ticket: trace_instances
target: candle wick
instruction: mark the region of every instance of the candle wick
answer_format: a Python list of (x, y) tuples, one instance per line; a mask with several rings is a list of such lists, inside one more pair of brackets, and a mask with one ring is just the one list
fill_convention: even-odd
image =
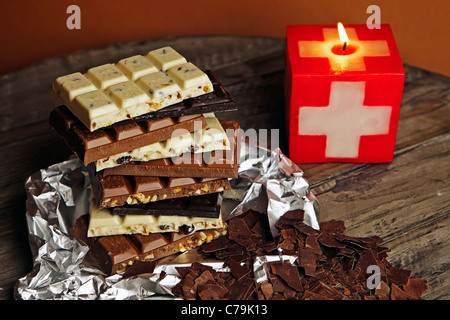
[(344, 42), (343, 47), (343, 51), (345, 51), (347, 46), (347, 42)]

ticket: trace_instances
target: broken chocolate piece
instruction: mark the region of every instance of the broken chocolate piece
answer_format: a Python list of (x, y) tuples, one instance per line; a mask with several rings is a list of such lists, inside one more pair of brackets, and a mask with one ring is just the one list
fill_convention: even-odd
[(178, 267), (176, 268), (182, 279), (173, 287), (172, 292), (176, 295), (185, 299), (191, 299), (214, 300), (218, 299), (235, 300), (247, 300), (251, 297), (256, 288), (253, 278), (249, 274), (241, 276), (239, 280), (234, 277), (232, 273), (228, 272), (218, 272), (208, 266), (198, 263), (192, 263), (191, 267)]
[(419, 278), (409, 278), (407, 284), (402, 286), (406, 294), (413, 299), (421, 299), (421, 297), (426, 290), (427, 288), (427, 281), (424, 280)]
[(235, 279), (239, 281), (241, 279), (245, 276), (249, 274), (250, 274), (251, 270), (249, 267), (243, 266), (239, 263), (234, 260), (229, 260), (225, 263), (231, 268), (231, 272)]
[(316, 263), (316, 254), (310, 250), (300, 249), (298, 252), (298, 260), (297, 262), (300, 267), (303, 267), (305, 274), (306, 275), (310, 276), (314, 276), (315, 275)]
[(300, 278), (300, 275), (296, 266), (292, 265), (289, 261), (282, 261), (280, 262), (276, 262), (270, 263), (272, 273), (278, 276), (284, 280), (287, 285), (298, 291), (303, 291), (303, 289)]

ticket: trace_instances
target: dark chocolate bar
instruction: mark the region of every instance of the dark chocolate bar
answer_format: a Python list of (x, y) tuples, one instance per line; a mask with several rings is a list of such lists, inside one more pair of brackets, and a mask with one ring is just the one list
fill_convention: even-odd
[(95, 167), (92, 163), (88, 165), (88, 170), (96, 201), (99, 208), (114, 207), (132, 204), (146, 203), (175, 198), (199, 195), (220, 192), (231, 189), (228, 178), (172, 177), (168, 178), (164, 177), (130, 176), (104, 176), (102, 172), (96, 172)]
[(88, 214), (78, 218), (72, 231), (77, 238), (86, 244), (89, 248), (89, 254), (94, 257), (100, 269), (107, 274), (112, 274), (124, 272), (129, 267), (138, 262), (150, 262), (177, 253), (186, 251), (218, 238), (226, 233), (226, 228), (218, 229), (202, 230), (194, 232), (188, 234), (171, 232), (163, 233), (153, 233), (146, 235), (135, 234), (133, 235), (119, 235), (96, 237), (87, 237), (88, 219)]
[(214, 113), (219, 112), (236, 111), (238, 109), (237, 105), (211, 70), (207, 70), (206, 73), (210, 79), (213, 85), (213, 92), (200, 96), (188, 99), (173, 105), (165, 107), (157, 111), (145, 114), (134, 118), (135, 120), (148, 119), (158, 119), (168, 117), (176, 117), (195, 114), (214, 112)]
[(155, 215), (167, 215), (186, 216), (199, 217), (218, 218), (220, 214), (222, 199), (222, 193), (213, 193), (192, 197), (184, 197), (158, 201), (145, 204), (127, 205), (112, 208), (112, 214), (121, 215), (144, 215), (148, 214)]
[(119, 166), (103, 169), (103, 176), (114, 175), (149, 176), (172, 177), (197, 177), (238, 178), (238, 167), (240, 144), (240, 132), (238, 122), (224, 121), (221, 124), (226, 133), (230, 142), (230, 150), (220, 150), (204, 153), (186, 153), (179, 157), (159, 159), (143, 162), (133, 161)]

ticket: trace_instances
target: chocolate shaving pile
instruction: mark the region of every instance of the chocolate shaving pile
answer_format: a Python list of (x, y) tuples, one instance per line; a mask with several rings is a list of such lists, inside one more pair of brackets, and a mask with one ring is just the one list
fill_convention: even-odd
[[(249, 211), (228, 221), (228, 234), (201, 246), (202, 251), (207, 254), (214, 254), (218, 259), (223, 259), (231, 272), (219, 272), (210, 267), (195, 262), (189, 267), (177, 268), (182, 280), (171, 290), (176, 296), (192, 300), (196, 299), (247, 300), (251, 299), (266, 300), (292, 299), (309, 300), (413, 300), (420, 299), (427, 288), (426, 281), (418, 278), (411, 278), (411, 271), (394, 267), (386, 259), (389, 249), (379, 245), (383, 240), (377, 236), (367, 237), (351, 237), (344, 234), (346, 229), (343, 221), (331, 220), (320, 224), (320, 231), (310, 227), (303, 222), (304, 213), (301, 209), (288, 212), (280, 218), (276, 225), (280, 232), (276, 237), (272, 238), (266, 216), (253, 211)], [(253, 262), (256, 256), (269, 255), (277, 255), (281, 253), (298, 257), (293, 264), (288, 260), (269, 262), (265, 265), (267, 279), (257, 284), (252, 271)], [(367, 269), (374, 266), (379, 268), (379, 286), (373, 290), (368, 288), (368, 278), (374, 274)]]

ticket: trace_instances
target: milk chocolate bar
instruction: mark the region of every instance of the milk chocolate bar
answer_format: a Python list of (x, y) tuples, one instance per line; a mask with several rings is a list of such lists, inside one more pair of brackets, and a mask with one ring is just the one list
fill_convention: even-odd
[(195, 196), (217, 192), (220, 192), (232, 189), (227, 178), (203, 178), (181, 177), (152, 177), (130, 176), (104, 176), (102, 172), (96, 172), (92, 166), (88, 166), (88, 170), (95, 197), (99, 208), (122, 206), (128, 204), (132, 204), (147, 203), (162, 200), (190, 196)]
[(82, 123), (91, 131), (128, 119), (157, 110), (184, 100), (211, 92), (213, 88), (211, 81), (205, 73), (170, 47), (165, 47), (148, 52), (147, 56), (137, 55), (123, 59), (115, 64), (110, 63), (91, 68), (84, 74), (77, 72), (57, 78), (52, 84), (53, 91)]
[(217, 218), (199, 217), (186, 216), (164, 215), (155, 216), (153, 215), (113, 215), (110, 208), (99, 209), (93, 196), (90, 203), (89, 218), (88, 237), (117, 235), (122, 234), (143, 234), (167, 232), (185, 232), (189, 233), (193, 231), (222, 228), (224, 224), (221, 213)]
[(223, 128), (227, 134), (230, 145), (230, 150), (216, 150), (211, 152), (201, 153), (186, 153), (179, 157), (174, 157), (141, 162), (134, 161), (103, 170), (103, 176), (114, 175), (151, 176), (172, 177), (197, 177), (238, 178), (238, 165), (240, 145), (239, 143), (240, 137), (240, 132), (238, 122), (225, 121), (227, 122), (221, 122)]
[(77, 220), (73, 229), (75, 236), (89, 246), (89, 254), (95, 258), (101, 270), (107, 274), (121, 273), (137, 263), (154, 261), (172, 254), (186, 251), (202, 245), (220, 237), (226, 234), (226, 228), (195, 231), (187, 234), (182, 232), (178, 233), (173, 232), (165, 233), (154, 233), (146, 235), (135, 234), (133, 235), (117, 235), (102, 237), (87, 237), (88, 219), (88, 215), (84, 215)]
[(127, 163), (130, 161), (146, 161), (179, 156), (186, 152), (192, 151), (195, 152), (207, 152), (215, 150), (230, 150), (230, 144), (227, 135), (219, 121), (213, 113), (202, 114), (206, 121), (206, 125), (203, 129), (192, 132), (187, 132), (187, 130), (173, 131), (179, 134), (182, 131), (187, 133), (175, 136), (167, 140), (150, 144), (142, 147), (106, 157), (102, 159), (95, 161), (95, 166), (97, 171), (119, 166)]
[(114, 125), (107, 129), (101, 129), (91, 132), (64, 106), (53, 109), (50, 115), (50, 123), (60, 136), (62, 136), (71, 149), (75, 152), (85, 165), (89, 163), (131, 150), (169, 139), (180, 135), (187, 131), (190, 132), (204, 128), (207, 125), (206, 120), (202, 114), (183, 116), (176, 118), (166, 118), (155, 120), (151, 120), (131, 121)]
[(184, 197), (158, 201), (145, 204), (127, 205), (112, 208), (111, 213), (114, 215), (142, 215), (149, 214), (157, 216), (162, 215), (188, 216), (193, 217), (200, 217), (217, 218), (219, 217), (223, 198), (222, 193), (214, 193), (192, 197)]

